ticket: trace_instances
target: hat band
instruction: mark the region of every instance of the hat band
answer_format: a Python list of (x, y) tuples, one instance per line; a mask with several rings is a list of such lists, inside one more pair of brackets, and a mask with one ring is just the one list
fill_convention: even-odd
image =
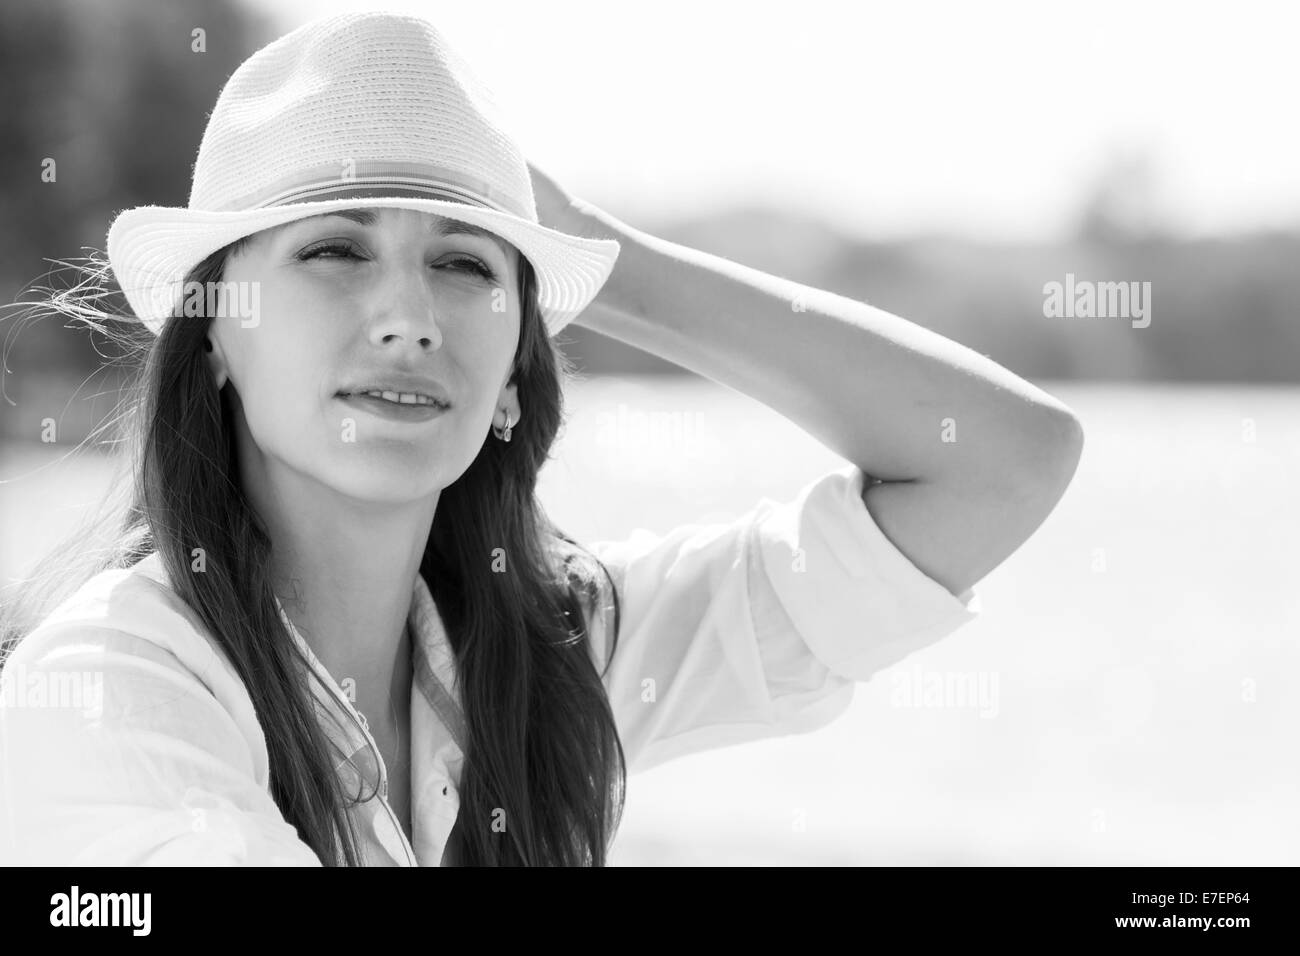
[(298, 173), (258, 192), (224, 205), (220, 211), (247, 210), (340, 198), (382, 198), (396, 196), (447, 199), (493, 209), (533, 221), (535, 215), (517, 200), (482, 180), (474, 180), (457, 171), (425, 164), (385, 162), (358, 162), (346, 164), (336, 164)]

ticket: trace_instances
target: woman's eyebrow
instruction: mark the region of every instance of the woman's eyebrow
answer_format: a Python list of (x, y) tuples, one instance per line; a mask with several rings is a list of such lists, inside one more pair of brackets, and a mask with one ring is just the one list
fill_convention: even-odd
[(489, 240), (496, 244), (508, 261), (511, 256), (511, 246), (503, 239), (494, 233), (475, 225), (448, 218), (439, 218), (432, 223), (430, 231), (441, 236), (460, 235), (475, 236)]
[(297, 221), (298, 224), (308, 223), (327, 218), (340, 217), (349, 219), (366, 226), (373, 225), (377, 220), (377, 215), (368, 209), (348, 208), (310, 216)]

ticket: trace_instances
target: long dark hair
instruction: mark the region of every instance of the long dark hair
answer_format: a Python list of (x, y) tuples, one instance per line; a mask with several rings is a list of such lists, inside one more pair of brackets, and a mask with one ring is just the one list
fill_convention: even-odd
[[(526, 418), (508, 443), (488, 438), (465, 474), (442, 491), (420, 568), (442, 615), (455, 653), (467, 734), (457, 821), (447, 847), (460, 865), (603, 865), (622, 812), (626, 766), (609, 702), (588, 646), (590, 616), (613, 604), (612, 649), (618, 636), (618, 596), (602, 563), (548, 520), (535, 495), (537, 478), (563, 420), (563, 381), (574, 370), (548, 334), (537, 301), (535, 272), (521, 254), (518, 287), (522, 310), (513, 377)], [(304, 676), (310, 672), (280, 620), (271, 583), (271, 539), (240, 487), (229, 385), (218, 391), (204, 351), (211, 318), (167, 322), (158, 337), (143, 338), (133, 322), (126, 333), (94, 304), (104, 293), (107, 265), (101, 262), (89, 281), (47, 303), (142, 355), (122, 409), (131, 447), (131, 491), (104, 520), (109, 528), (108, 547), (87, 552), (83, 536), (54, 552), (39, 568), (37, 584), (50, 574), (67, 590), (100, 570), (129, 567), (156, 550), (174, 591), (192, 608), (229, 657), (251, 696), (268, 745), (271, 793), (285, 818), (326, 865), (360, 865), (361, 851), (345, 807), (372, 794), (344, 794)], [(0, 663), (35, 622), (35, 587), (5, 608)], [(209, 256), (186, 277), (188, 283), (220, 282), (229, 257), (247, 242), (243, 239)], [(205, 550), (205, 574), (190, 573), (195, 547)], [(505, 574), (492, 566), (495, 547), (507, 554)]]

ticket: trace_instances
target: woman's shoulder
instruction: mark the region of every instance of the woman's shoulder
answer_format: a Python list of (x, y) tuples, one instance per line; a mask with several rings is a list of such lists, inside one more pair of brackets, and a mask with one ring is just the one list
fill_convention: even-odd
[[(282, 855), (310, 861), (269, 794), (270, 769), (266, 740), (245, 685), (229, 670), (196, 615), (170, 586), (156, 555), (131, 567), (102, 571), (81, 586), (20, 641), (0, 673), (0, 737), (5, 747), (0, 765), (0, 818), (19, 822), (17, 828), (0, 826), (0, 858), (41, 865), (131, 865), (199, 860), (249, 865)], [(195, 819), (209, 821), (196, 831)]]
[(226, 656), (192, 607), (171, 587), (160, 554), (152, 552), (131, 567), (104, 570), (96, 574), (50, 612), (10, 651), (5, 668), (17, 665), (29, 668), (41, 667), (73, 655), (84, 661), (88, 655), (106, 658), (113, 656), (145, 657), (157, 663), (190, 672), (214, 692), (235, 676)]

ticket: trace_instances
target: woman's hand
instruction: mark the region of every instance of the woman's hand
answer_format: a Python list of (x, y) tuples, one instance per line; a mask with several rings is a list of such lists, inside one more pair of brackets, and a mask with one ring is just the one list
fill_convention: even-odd
[(570, 235), (589, 239), (614, 240), (620, 243), (620, 256), (612, 273), (595, 298), (573, 321), (573, 325), (591, 328), (617, 338), (617, 332), (599, 323), (619, 311), (618, 288), (628, 273), (631, 245), (642, 240), (643, 235), (597, 206), (573, 195), (549, 175), (528, 160), (530, 174), (540, 225)]
[(610, 231), (601, 225), (591, 214), (595, 207), (570, 193), (553, 178), (529, 161), (528, 163), (540, 224), (551, 229), (588, 238), (611, 238)]
[(574, 217), (575, 198), (557, 182), (531, 162), (527, 163), (530, 174), (540, 223), (544, 226), (561, 231), (568, 231), (569, 220)]

